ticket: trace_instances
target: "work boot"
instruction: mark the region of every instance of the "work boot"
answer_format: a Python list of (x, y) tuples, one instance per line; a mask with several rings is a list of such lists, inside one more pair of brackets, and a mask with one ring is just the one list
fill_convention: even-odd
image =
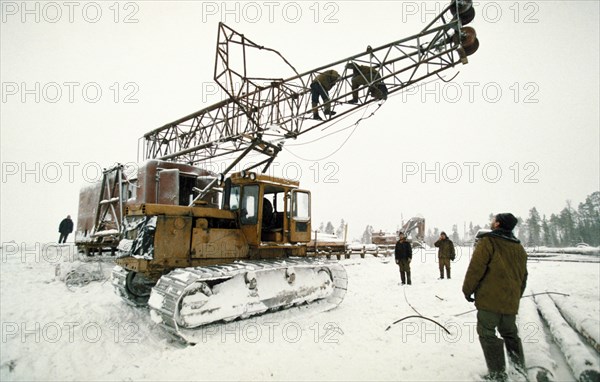
[(525, 361), (523, 348), (522, 343), (520, 339), (505, 339), (505, 346), (510, 360), (514, 365), (520, 373), (524, 373), (526, 369), (525, 366)]
[(504, 382), (508, 381), (508, 377), (506, 373), (505, 372), (495, 373), (491, 372), (481, 377), (484, 381), (499, 382)]
[(449, 269), (447, 272), (447, 279), (451, 279), (451, 274)]
[(403, 286), (406, 282), (405, 272), (400, 271), (401, 281), (401, 282)]
[(312, 105), (313, 119), (317, 120), (321, 120), (322, 122), (322, 118), (319, 116), (318, 109), (318, 103), (312, 103)]
[(333, 116), (337, 114), (335, 111), (331, 111), (330, 109), (326, 109), (325, 111), (324, 109), (324, 113), (325, 115), (329, 115)]
[(507, 381), (507, 375), (505, 370), (504, 341), (498, 338), (479, 337), (488, 370), (488, 374), (482, 378), (486, 380), (495, 381)]
[(358, 99), (353, 99), (347, 102), (350, 104), (356, 104), (358, 103)]
[(410, 272), (406, 272), (407, 276), (407, 284), (410, 285), (411, 285), (411, 272), (409, 271)]
[(444, 279), (444, 275), (443, 270), (440, 274), (440, 275), (439, 279), (442, 280), (440, 279)]

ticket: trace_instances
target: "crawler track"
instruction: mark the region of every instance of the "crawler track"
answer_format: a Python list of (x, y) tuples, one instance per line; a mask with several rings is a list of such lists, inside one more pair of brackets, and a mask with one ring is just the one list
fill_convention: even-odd
[[(170, 332), (188, 342), (193, 343), (198, 328), (211, 323), (229, 321), (309, 303), (323, 311), (334, 308), (340, 304), (345, 296), (347, 285), (347, 276), (344, 267), (338, 263), (309, 258), (291, 258), (286, 260), (237, 262), (231, 264), (215, 266), (177, 269), (162, 277), (152, 289), (148, 302), (151, 318)], [(135, 305), (141, 305), (140, 293), (131, 293), (132, 288), (128, 284), (129, 272), (117, 266), (113, 272), (113, 282), (117, 293), (127, 301)]]

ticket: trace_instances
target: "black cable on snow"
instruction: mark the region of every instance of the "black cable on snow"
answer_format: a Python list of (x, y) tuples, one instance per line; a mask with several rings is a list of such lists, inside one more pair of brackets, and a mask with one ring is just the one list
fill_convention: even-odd
[(387, 331), (394, 325), (407, 319), (412, 318), (418, 318), (430, 321), (441, 327), (447, 334), (451, 334), (448, 329), (438, 322), (432, 319), (422, 315), (421, 313), (417, 311), (414, 307), (408, 300), (406, 293), (406, 288), (403, 288), (404, 296), (406, 302), (417, 315), (412, 315), (404, 317), (394, 322), (388, 326), (385, 330), (386, 331)]
[[(432, 322), (439, 326), (445, 330), (447, 334), (451, 334), (448, 329), (438, 322), (432, 319), (422, 315), (411, 305), (407, 298), (406, 293), (406, 289), (404, 289), (404, 296), (407, 303), (418, 315), (413, 315), (407, 316), (395, 321), (384, 330), (387, 331), (394, 325), (407, 319), (412, 318), (417, 318), (427, 320)], [(558, 292), (543, 292), (541, 293), (536, 293), (522, 296), (522, 298), (529, 297), (546, 294), (556, 294), (564, 296), (568, 296), (570, 295)], [(453, 316), (455, 317), (466, 314), (477, 310), (475, 309), (455, 315)]]
[(447, 328), (446, 328), (438, 322), (430, 318), (420, 315), (411, 315), (402, 318), (394, 322), (388, 326), (385, 330), (386, 331), (387, 331), (394, 325), (407, 319), (412, 318), (417, 318), (427, 320), (432, 322), (441, 327), (447, 334), (451, 334)]

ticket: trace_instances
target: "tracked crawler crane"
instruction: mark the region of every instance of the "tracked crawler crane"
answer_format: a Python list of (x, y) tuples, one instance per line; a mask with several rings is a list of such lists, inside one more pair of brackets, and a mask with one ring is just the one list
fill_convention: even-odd
[[(149, 132), (142, 139), (141, 159), (146, 161), (135, 174), (109, 188), (118, 177), (108, 175), (95, 214), (91, 212), (87, 227), (79, 227), (83, 247), (95, 245), (100, 240), (118, 244), (116, 266), (113, 272), (113, 284), (118, 294), (131, 304), (148, 306), (154, 321), (191, 343), (194, 329), (212, 322), (236, 319), (305, 303), (314, 303), (328, 309), (337, 306), (343, 299), (347, 287), (346, 273), (341, 264), (307, 256), (307, 244), (311, 238), (311, 195), (296, 182), (264, 174), (287, 141), (320, 127), (325, 127), (387, 97), (376, 97), (376, 90), (385, 85), (387, 96), (467, 61), (467, 57), (478, 49), (479, 43), (472, 28), (464, 26), (473, 20), (475, 11), (470, 0), (454, 0), (418, 34), (375, 48), (369, 47), (363, 52), (300, 74), (277, 52), (259, 45), (220, 23), (214, 78), (229, 97), (223, 101)], [(246, 69), (246, 54), (252, 50), (266, 51), (276, 55), (296, 74), (287, 79), (253, 78)], [(340, 79), (329, 92), (330, 99), (319, 107), (330, 111), (325, 120), (312, 119), (317, 107), (311, 102), (311, 86), (319, 74), (332, 69), (341, 70)], [(218, 158), (228, 164), (218, 175), (203, 171), (199, 167)], [(248, 154), (261, 158), (242, 172), (231, 172)], [(351, 69), (359, 65), (372, 69), (358, 74), (363, 81), (352, 81), (358, 75)], [(233, 63), (235, 48), (240, 49), (241, 67)]]

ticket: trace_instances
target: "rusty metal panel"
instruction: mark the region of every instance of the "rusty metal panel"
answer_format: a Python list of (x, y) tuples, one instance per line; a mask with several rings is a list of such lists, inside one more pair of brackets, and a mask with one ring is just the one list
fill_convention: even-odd
[[(137, 184), (136, 203), (157, 203), (158, 187), (156, 177), (162, 172), (166, 170), (179, 170), (180, 173), (192, 176), (196, 176), (200, 178), (213, 175), (208, 171), (201, 168), (181, 163), (168, 162), (157, 160), (149, 160), (140, 165), (137, 174)], [(200, 187), (203, 181), (199, 180)]]
[(192, 227), (192, 218), (185, 216), (157, 216), (156, 228), (154, 242), (154, 261), (161, 263), (168, 267), (182, 266), (186, 266), (188, 261), (190, 246)]
[(75, 233), (75, 243), (87, 243), (92, 241), (91, 234), (93, 230), (95, 222), (95, 219), (98, 207), (98, 200), (100, 196), (102, 183), (100, 181), (86, 186), (80, 190), (79, 199), (79, 204), (77, 220), (77, 225)]
[(239, 229), (218, 229), (216, 228), (208, 229), (207, 225), (199, 224), (195, 224), (201, 228), (193, 228), (192, 245), (192, 249), (191, 253), (192, 259), (207, 259), (211, 258), (238, 259), (246, 258), (248, 254), (248, 245), (244, 236)]
[(169, 169), (160, 171), (158, 175), (158, 181), (157, 202), (158, 204), (179, 205), (179, 169)]
[(377, 233), (373, 233), (372, 236), (372, 242), (373, 244), (382, 245), (393, 245), (397, 242), (398, 238), (399, 237), (395, 234), (387, 234), (383, 232), (379, 232)]

